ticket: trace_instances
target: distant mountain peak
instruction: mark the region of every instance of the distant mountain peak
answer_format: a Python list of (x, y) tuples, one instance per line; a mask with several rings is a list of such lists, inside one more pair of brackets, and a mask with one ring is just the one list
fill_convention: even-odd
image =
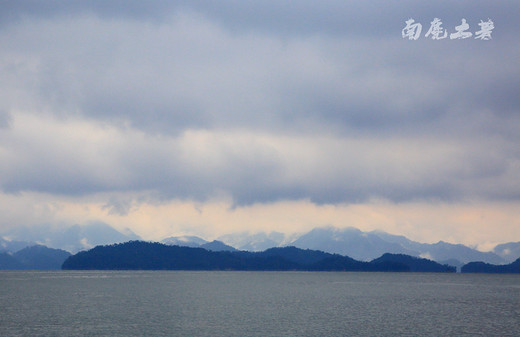
[(380, 230), (376, 231), (364, 232), (356, 228), (351, 227), (343, 228), (336, 228), (328, 226), (314, 229), (302, 235), (291, 243), (297, 247), (321, 250), (327, 252), (350, 256), (356, 259), (364, 261), (368, 261), (377, 257), (385, 253), (404, 254), (417, 257), (421, 256), (435, 261), (456, 260), (466, 263), (471, 261), (480, 260), (496, 264), (504, 263), (504, 259), (493, 253), (479, 251), (460, 244), (453, 244), (442, 241), (432, 244), (426, 244), (413, 241), (403, 236), (393, 235)]
[(28, 227), (19, 227), (12, 229), (7, 233), (2, 234), (16, 240), (23, 241), (30, 244), (37, 243), (52, 248), (62, 249), (71, 252), (75, 252), (91, 248), (97, 245), (110, 244), (139, 239), (137, 235), (132, 232), (128, 232), (124, 234), (107, 224), (102, 222), (92, 222), (82, 225), (77, 224), (67, 227), (62, 227), (45, 224)]
[(198, 247), (204, 244), (208, 243), (208, 241), (196, 236), (184, 235), (186, 236), (174, 236), (163, 239), (161, 242), (167, 245), (173, 245), (189, 247)]
[(496, 245), (492, 252), (504, 258), (507, 262), (513, 262), (520, 257), (520, 242), (510, 242), (508, 243), (507, 243)]
[(4, 254), (0, 259), (0, 269), (15, 269), (38, 270), (54, 270), (61, 269), (61, 266), (66, 259), (72, 255), (68, 252), (60, 249), (54, 249), (39, 245), (33, 245), (22, 249), (15, 253)]
[(287, 242), (287, 236), (282, 233), (273, 231), (268, 233), (262, 232), (255, 233), (251, 234), (250, 232), (242, 232), (220, 236), (217, 240), (219, 240), (240, 250), (253, 251), (261, 251), (265, 250), (269, 248), (281, 246)]

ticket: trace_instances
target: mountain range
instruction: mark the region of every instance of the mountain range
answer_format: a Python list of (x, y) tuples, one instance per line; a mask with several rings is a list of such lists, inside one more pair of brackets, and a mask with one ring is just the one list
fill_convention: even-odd
[(140, 239), (140, 237), (127, 229), (124, 233), (117, 230), (105, 223), (99, 222), (94, 222), (84, 225), (75, 225), (68, 227), (59, 227), (46, 224), (29, 227), (17, 227), (0, 234), (0, 251), (14, 252), (28, 246), (39, 245), (43, 245), (50, 248), (62, 249), (72, 253), (92, 248), (96, 246), (123, 242)]
[[(459, 244), (454, 244), (441, 241), (433, 244), (416, 242), (403, 236), (390, 234), (382, 231), (364, 232), (355, 228), (345, 228), (324, 227), (315, 229), (303, 234), (288, 235), (278, 232), (249, 234), (245, 232), (224, 235), (211, 242), (196, 236), (177, 236), (169, 237), (161, 241), (162, 244), (204, 248), (211, 251), (233, 251), (237, 250), (255, 252), (264, 251), (271, 248), (293, 246), (303, 249), (309, 249), (347, 256), (360, 261), (371, 261), (386, 253), (401, 254), (428, 259), (459, 268), (466, 263), (477, 261), (495, 265), (511, 263), (520, 257), (520, 242), (511, 242), (498, 245), (491, 252), (484, 252)], [(20, 227), (0, 234), (0, 252), (8, 253), (11, 257), (2, 256), (9, 261), (13, 254), (27, 247), (38, 245), (56, 249), (60, 249), (73, 253), (89, 249), (96, 246), (140, 240), (139, 236), (128, 230), (123, 232), (117, 230), (105, 223), (92, 223), (85, 225), (76, 225), (66, 228), (45, 225), (37, 227)]]
[[(474, 261), (481, 261), (492, 264), (503, 264), (513, 261), (520, 256), (520, 243), (511, 243), (497, 246), (506, 248), (490, 252), (484, 252), (459, 244), (453, 244), (441, 241), (433, 244), (421, 243), (409, 239), (403, 236), (394, 235), (381, 231), (364, 232), (354, 228), (339, 229), (332, 227), (314, 228), (305, 234), (287, 237), (282, 233), (275, 232), (271, 233), (259, 233), (251, 235), (244, 233), (232, 234), (219, 237), (218, 239), (236, 249), (251, 251), (262, 251), (269, 248), (276, 247), (293, 246), (304, 249), (310, 249), (348, 256), (361, 261), (370, 261), (386, 253), (401, 254), (431, 259), (442, 264), (446, 263), (460, 268), (464, 264)], [(171, 237), (161, 242), (165, 243), (191, 247), (201, 247), (208, 242), (196, 236), (186, 236), (182, 237)]]

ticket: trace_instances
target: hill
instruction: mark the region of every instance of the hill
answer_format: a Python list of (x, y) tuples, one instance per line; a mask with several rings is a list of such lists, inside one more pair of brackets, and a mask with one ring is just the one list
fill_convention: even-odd
[(472, 262), (465, 265), (461, 268), (461, 273), (520, 273), (520, 258), (510, 264), (504, 265), (495, 265), (482, 262)]
[(456, 272), (456, 267), (451, 266), (447, 265), (442, 265), (431, 260), (420, 258), (415, 257), (402, 254), (393, 254), (387, 253), (372, 261), (372, 263), (386, 263), (391, 262), (404, 264), (410, 267), (410, 271), (415, 272)]
[(3, 252), (5, 253), (0, 253), (0, 270), (17, 270), (26, 269), (24, 265), (14, 257), (11, 254)]
[(297, 269), (298, 265), (277, 256), (265, 257), (237, 254), (230, 252), (215, 252), (200, 248), (170, 246), (158, 243), (152, 243), (140, 241), (132, 241), (127, 243), (96, 247), (88, 251), (80, 252), (68, 258), (63, 264), (62, 269), (97, 270), (290, 270)]
[[(389, 260), (370, 262), (357, 261), (349, 257), (312, 250), (304, 250), (293, 247), (276, 248), (267, 250), (263, 252), (227, 251), (211, 251), (201, 248), (170, 246), (159, 243), (154, 243), (139, 241), (132, 241), (127, 243), (104, 246), (99, 246), (87, 251), (80, 252), (68, 258), (63, 264), (62, 269), (83, 270), (271, 270), (275, 271), (290, 270), (317, 271), (432, 271), (427, 269), (421, 269), (421, 264), (407, 265), (409, 261), (403, 260), (404, 262)], [(452, 272), (444, 268), (438, 268), (442, 272)], [(439, 265), (432, 261), (428, 262), (432, 265)]]
[(7, 253), (0, 253), (0, 269), (9, 270), (59, 270), (64, 262), (71, 254), (63, 250), (58, 249), (54, 249), (39, 245), (34, 245), (36, 246), (27, 247), (13, 254)]

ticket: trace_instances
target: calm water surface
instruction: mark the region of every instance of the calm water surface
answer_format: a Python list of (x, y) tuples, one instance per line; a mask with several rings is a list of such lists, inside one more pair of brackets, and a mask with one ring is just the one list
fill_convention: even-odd
[(520, 275), (486, 275), (395, 273), (227, 272), (149, 271), (80, 271), (34, 272), (0, 271), (0, 336), (462, 336), (520, 336)]

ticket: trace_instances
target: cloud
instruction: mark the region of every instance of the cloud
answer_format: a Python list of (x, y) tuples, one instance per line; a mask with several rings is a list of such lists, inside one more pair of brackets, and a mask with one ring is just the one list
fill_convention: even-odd
[[(173, 199), (190, 199), (204, 201), (220, 196), (230, 197), (239, 205), (280, 200), (309, 199), (318, 203), (366, 202), (376, 197), (398, 202), (416, 200), (518, 199), (520, 175), (519, 154), (517, 149), (501, 140), (493, 141), (488, 139), (459, 141), (426, 137), (402, 138), (343, 137), (316, 135), (293, 136), (247, 131), (226, 131), (188, 130), (177, 136), (155, 136), (132, 129), (123, 130), (78, 120), (67, 121), (17, 114), (10, 130), (4, 132), (4, 138), (10, 139), (9, 145), (4, 143), (0, 168), (2, 190), (9, 192), (35, 192), (77, 196), (109, 192), (138, 192), (155, 191), (158, 198)], [(120, 207), (129, 203), (114, 200), (108, 203), (116, 211), (125, 211)]]
[(0, 110), (0, 128), (5, 128), (9, 127), (11, 120), (11, 116), (8, 112), (4, 110)]
[(442, 123), (456, 108), (470, 118), (475, 108), (507, 110), (506, 124), (517, 110), (517, 99), (514, 93), (519, 71), (510, 57), (518, 53), (518, 45), (505, 41), (491, 46), (480, 41), (454, 41), (450, 43), (423, 41), (412, 42), (400, 39), (399, 33), (402, 23), (399, 18), (392, 19), (400, 26), (393, 39), (376, 33), (368, 37), (361, 35), (319, 33), (287, 38), (275, 32), (237, 34), (228, 30), (212, 17), (179, 10), (162, 23), (146, 24), (118, 17), (108, 20), (80, 12), (77, 17), (60, 17), (50, 22), (42, 20), (7, 27), (3, 33), (5, 62), (3, 77), (8, 78), (4, 90), (8, 109), (43, 110), (60, 115), (79, 114), (87, 118), (100, 119), (115, 125), (129, 125), (149, 132), (174, 133), (189, 128), (260, 128), (282, 132), (290, 130), (315, 132), (316, 128), (340, 132), (373, 130), (398, 133), (420, 127), (422, 132), (436, 132), (446, 126)]
[(186, 1), (182, 0), (170, 1), (162, 0), (146, 3), (135, 0), (88, 1), (72, 0), (64, 4), (58, 1), (26, 1), (5, 1), (3, 10), (0, 14), (3, 22), (8, 23), (16, 22), (28, 18), (39, 18), (49, 20), (55, 20), (60, 17), (87, 14), (96, 16), (104, 20), (126, 20), (142, 22), (165, 22), (175, 13), (188, 11), (200, 14), (234, 32), (259, 32), (271, 34), (282, 34), (286, 36), (298, 36), (310, 34), (381, 34), (392, 35), (391, 28), (396, 27), (395, 18), (402, 19), (413, 16), (426, 23), (432, 20), (434, 16), (441, 16), (450, 23), (459, 22), (462, 16), (470, 20), (500, 16), (507, 25), (519, 25), (513, 13), (520, 7), (516, 1), (511, 0), (501, 1), (500, 5), (486, 0), (434, 1), (422, 4), (412, 0), (393, 2), (378, 0), (362, 3), (352, 0), (331, 0), (319, 3), (307, 0), (290, 3), (271, 0), (249, 3), (238, 1), (230, 1), (220, 2), (196, 0)]
[(109, 215), (117, 215), (124, 216), (128, 215), (132, 208), (134, 203), (132, 199), (127, 197), (125, 198), (111, 196), (107, 204), (105, 204), (102, 208), (103, 210), (107, 210)]
[[(145, 5), (141, 2), (95, 1), (71, 1), (62, 7), (53, 2), (6, 2), (0, 33), (0, 188), (7, 193), (33, 192), (75, 197), (109, 193), (152, 193), (157, 199), (206, 201), (215, 198), (231, 198), (236, 206), (285, 200), (310, 200), (316, 203), (359, 203), (383, 198), (397, 203), (411, 201), (516, 200), (520, 199), (519, 104), (517, 92), (520, 67), (514, 58), (520, 51), (517, 36), (519, 22), (510, 15), (520, 6), (511, 0), (498, 4), (482, 1), (432, 2), (427, 5), (406, 1), (395, 4), (385, 1), (363, 2), (330, 1), (324, 4), (304, 0), (295, 4), (268, 1), (255, 3), (227, 2), (219, 5), (201, 1), (160, 1)], [(440, 16), (449, 30), (466, 18), (474, 31), (480, 19), (492, 17), (496, 25), (492, 41), (465, 40), (461, 41), (403, 40), (400, 35), (405, 19), (412, 16), (427, 26), (434, 16)], [(109, 197), (104, 203), (113, 213), (127, 214), (134, 199)]]

